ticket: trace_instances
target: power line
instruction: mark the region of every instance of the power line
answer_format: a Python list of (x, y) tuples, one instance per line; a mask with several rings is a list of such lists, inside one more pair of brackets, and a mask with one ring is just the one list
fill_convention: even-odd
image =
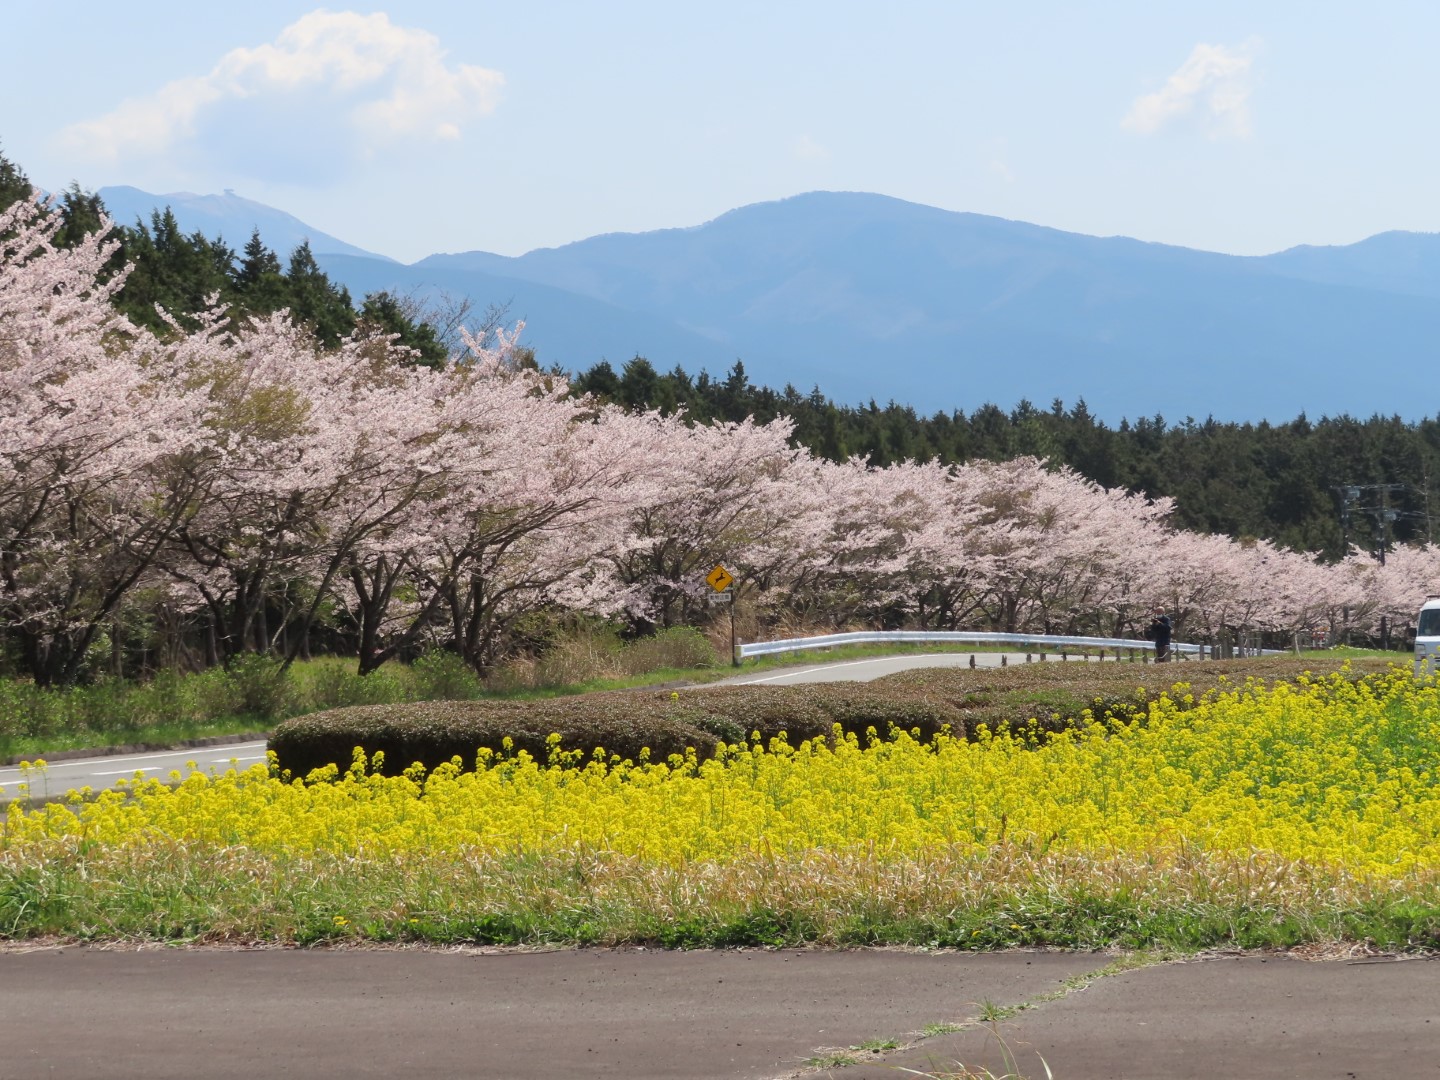
[[(1406, 515), (1390, 506), (1390, 496), (1410, 490), (1408, 485), (1399, 483), (1381, 484), (1352, 484), (1338, 485), (1335, 489), (1340, 495), (1341, 503), (1340, 520), (1342, 535), (1342, 551), (1349, 552), (1349, 534), (1352, 521), (1352, 510), (1372, 517), (1374, 521), (1374, 538), (1378, 561), (1384, 566), (1386, 552), (1389, 546), (1389, 527), (1399, 518)], [(1378, 498), (1377, 505), (1358, 505), (1363, 497), (1369, 496)]]

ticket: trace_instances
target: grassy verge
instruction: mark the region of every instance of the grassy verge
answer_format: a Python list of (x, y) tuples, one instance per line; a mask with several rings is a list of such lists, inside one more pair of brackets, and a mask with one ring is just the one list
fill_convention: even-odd
[(1322, 942), (1365, 942), (1375, 950), (1408, 951), (1440, 948), (1440, 884), (1435, 877), (1380, 883), (1264, 857), (1195, 853), (1177, 859), (1043, 855), (1011, 847), (973, 856), (951, 851), (913, 860), (819, 852), (792, 858), (761, 855), (724, 864), (696, 863), (673, 867), (605, 852), (382, 857), (329, 854), (278, 857), (242, 847), (178, 841), (114, 848), (78, 842), (35, 863), (0, 858), (0, 939), (151, 940), (191, 943), (391, 943), (595, 946), (642, 944), (671, 948), (904, 945), (979, 951), (1021, 947), (1158, 950), (1183, 953), (1214, 948), (1280, 949)]
[(166, 672), (144, 682), (105, 679), (72, 688), (46, 690), (17, 679), (0, 679), (0, 763), (42, 756), (58, 751), (142, 745), (179, 745), (191, 740), (265, 730), (288, 718), (344, 706), (454, 700), (524, 700), (715, 678), (730, 670), (719, 668), (709, 644), (697, 633), (684, 628), (628, 646), (613, 639), (568, 641), (557, 647), (552, 662), (509, 665), (484, 682), (457, 658), (448, 654), (430, 654), (412, 665), (389, 663), (367, 677), (356, 675), (354, 661), (333, 657), (297, 663), (287, 670), (268, 658), (250, 656), (230, 668), (186, 674)]
[(52, 760), (58, 753), (93, 751), (124, 753), (133, 751), (172, 749), (202, 744), (205, 740), (264, 733), (253, 717), (235, 717), (206, 722), (159, 724), (131, 733), (109, 732), (101, 739), (88, 732), (76, 733), (62, 733), (42, 738), (0, 740), (0, 764), (49, 756)]

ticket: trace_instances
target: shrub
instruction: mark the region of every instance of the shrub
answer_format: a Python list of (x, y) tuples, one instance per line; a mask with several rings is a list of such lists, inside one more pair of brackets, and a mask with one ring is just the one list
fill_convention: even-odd
[(295, 695), (295, 687), (282, 663), (274, 658), (258, 654), (246, 654), (235, 661), (227, 671), (236, 695), (236, 704), (240, 713), (262, 719), (268, 719), (289, 715)]
[(855, 688), (838, 684), (819, 684), (816, 688), (817, 703), (827, 712), (831, 722), (840, 724), (843, 729), (863, 737), (871, 728), (881, 737), (888, 737), (892, 728), (907, 731), (924, 743), (946, 729), (957, 738), (965, 738), (969, 732), (964, 711), (941, 698), (901, 692), (867, 683)]
[(45, 735), (59, 728), (56, 718), (57, 695), (39, 690), (32, 683), (7, 679), (0, 682), (0, 737), (32, 737)]
[(533, 679), (535, 686), (572, 686), (616, 675), (619, 668), (620, 642), (614, 630), (609, 628), (585, 626), (572, 631), (556, 642), (535, 660)]
[(717, 666), (718, 662), (716, 651), (704, 634), (696, 628), (683, 626), (659, 630), (654, 636), (637, 639), (626, 644), (620, 654), (620, 664), (625, 674), (636, 675), (663, 669), (686, 669)]
[(966, 730), (962, 714), (944, 703), (906, 695), (891, 697), (847, 684), (830, 686), (713, 688), (678, 692), (628, 691), (526, 702), (477, 701), (345, 708), (294, 719), (279, 725), (269, 741), (282, 767), (299, 776), (330, 763), (345, 771), (358, 745), (371, 755), (384, 751), (384, 772), (395, 774), (417, 761), (430, 768), (459, 756), (464, 767), (472, 767), (480, 747), (501, 753), (508, 737), (511, 751), (524, 750), (542, 763), (548, 759), (550, 735), (558, 735), (561, 749), (589, 756), (597, 747), (621, 759), (639, 760), (644, 750), (656, 761), (693, 749), (701, 759), (713, 755), (719, 742), (742, 743), (757, 735), (763, 744), (784, 732), (792, 745), (808, 739), (831, 737), (835, 723), (863, 738), (872, 727), (881, 738), (893, 729), (918, 730), (925, 740), (947, 726), (958, 736)]
[(336, 657), (316, 662), (309, 674), (308, 684), (303, 693), (305, 711), (316, 711), (353, 705), (393, 703), (406, 700), (409, 696), (408, 689), (392, 669), (387, 666), (363, 676), (359, 675), (354, 661)]
[(418, 700), (441, 701), (476, 699), (482, 692), (481, 682), (474, 671), (460, 656), (451, 652), (436, 650), (425, 654), (418, 658), (411, 667), (411, 676), (414, 698)]

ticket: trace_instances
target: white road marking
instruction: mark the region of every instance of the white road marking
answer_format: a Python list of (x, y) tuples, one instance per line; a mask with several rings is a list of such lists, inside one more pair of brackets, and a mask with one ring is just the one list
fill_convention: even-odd
[[(137, 772), (159, 771), (162, 766), (150, 766), (114, 771), (98, 771), (91, 774), (95, 776), (132, 775)], [(238, 756), (234, 758), (214, 759), (207, 764), (214, 765), (229, 765), (233, 762), (237, 763), (245, 761), (259, 761), (265, 759), (263, 755), (251, 755), (249, 756)]]
[[(99, 776), (132, 775), (138, 772), (160, 771), (164, 766), (140, 766), (119, 770), (94, 771), (88, 775)], [(265, 760), (265, 755), (236, 755), (232, 757), (210, 759), (206, 764), (213, 765), (227, 765), (249, 761), (258, 761)], [(57, 766), (74, 764), (73, 762), (56, 762)], [(190, 758), (194, 760), (195, 754), (185, 754)], [(198, 761), (195, 770), (200, 771)]]
[[(143, 760), (171, 757), (198, 757), (200, 753), (215, 752), (216, 746), (208, 746), (170, 752), (148, 752), (133, 756)], [(114, 760), (115, 754), (86, 759), (71, 759), (47, 761), (48, 766), (59, 768), (103, 763)], [(266, 746), (264, 741), (233, 744), (237, 750), (241, 750)], [(44, 754), (37, 754), (35, 760), (44, 760)]]

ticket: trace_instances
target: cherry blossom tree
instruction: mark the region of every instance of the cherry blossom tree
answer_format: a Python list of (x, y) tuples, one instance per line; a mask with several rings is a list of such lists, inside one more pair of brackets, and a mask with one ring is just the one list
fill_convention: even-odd
[(102, 285), (101, 272), (115, 248), (100, 231), (63, 250), (53, 243), (62, 220), (33, 199), (17, 202), (0, 216), (0, 549), (0, 624), (19, 647), (24, 668), (41, 684), (74, 680), (101, 629), (192, 510), (190, 487), (168, 485), (173, 463), (193, 446), (204, 407), (185, 391), (173, 348), (118, 316), (109, 301), (123, 283), (123, 274)]
[(634, 596), (634, 613), (662, 627), (702, 620), (706, 573), (716, 564), (724, 564), (737, 580), (733, 590), (761, 606), (778, 604), (830, 524), (815, 464), (808, 452), (788, 444), (794, 426), (785, 418), (761, 425), (752, 421), (689, 426), (681, 415), (648, 418), (663, 443), (663, 470), (649, 498), (635, 506), (630, 522), (630, 541), (610, 555), (614, 576)]

